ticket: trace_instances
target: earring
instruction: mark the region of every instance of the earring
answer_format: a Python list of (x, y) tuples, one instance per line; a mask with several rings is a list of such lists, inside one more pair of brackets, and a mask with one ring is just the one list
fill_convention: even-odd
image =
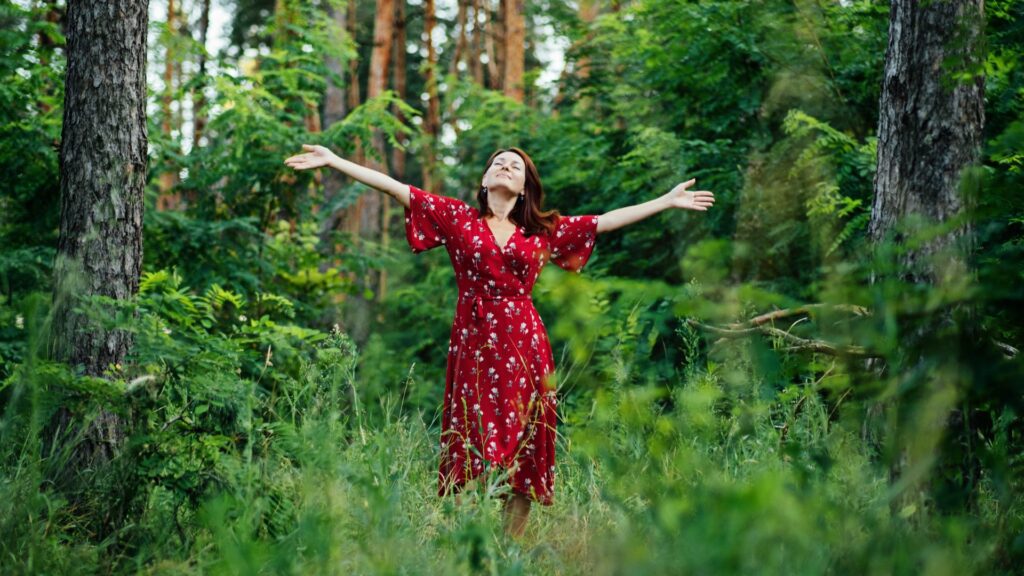
[(481, 189), (481, 193), (486, 196), (488, 192), (488, 188), (486, 186), (482, 186)]

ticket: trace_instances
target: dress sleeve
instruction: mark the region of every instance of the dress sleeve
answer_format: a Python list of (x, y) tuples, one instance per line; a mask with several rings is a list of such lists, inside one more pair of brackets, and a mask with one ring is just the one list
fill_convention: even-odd
[(469, 206), (463, 201), (453, 198), (430, 193), (410, 185), (410, 206), (404, 210), (406, 238), (413, 252), (419, 253), (446, 243), (452, 238), (458, 229), (460, 222), (469, 215)]
[(598, 216), (594, 215), (586, 216), (561, 216), (553, 234), (550, 245), (552, 261), (565, 270), (579, 272), (589, 259), (595, 245), (597, 229)]

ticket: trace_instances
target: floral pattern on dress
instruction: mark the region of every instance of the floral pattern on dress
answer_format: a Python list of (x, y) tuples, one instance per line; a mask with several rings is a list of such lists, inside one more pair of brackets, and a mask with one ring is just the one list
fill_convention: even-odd
[(527, 237), (519, 226), (502, 248), (477, 209), (457, 199), (436, 195), (410, 185), (410, 207), (405, 209), (405, 235), (414, 254), (444, 245), (454, 268), (459, 297), (450, 337), (443, 408), (438, 494), (454, 493), (483, 472), (486, 464), (509, 471), (512, 490), (544, 505), (552, 505), (555, 482), (556, 388), (552, 378), (554, 364), (546, 329), (532, 302), (531, 292), (543, 266), (550, 261), (567, 270), (579, 272), (589, 260), (596, 240), (597, 216), (562, 216), (551, 234), (537, 234)]

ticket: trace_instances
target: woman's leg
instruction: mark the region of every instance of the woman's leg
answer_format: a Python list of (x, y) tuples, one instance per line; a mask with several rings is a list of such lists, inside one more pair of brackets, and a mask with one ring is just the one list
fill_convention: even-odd
[(530, 509), (531, 503), (530, 499), (520, 494), (513, 493), (505, 499), (504, 518), (504, 527), (506, 534), (510, 535), (517, 538), (521, 537), (525, 529)]

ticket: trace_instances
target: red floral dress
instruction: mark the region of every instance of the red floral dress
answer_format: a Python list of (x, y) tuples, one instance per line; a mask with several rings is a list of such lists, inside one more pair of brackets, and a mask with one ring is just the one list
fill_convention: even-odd
[(519, 226), (502, 249), (477, 209), (459, 200), (432, 194), (410, 186), (410, 207), (405, 209), (406, 237), (415, 254), (444, 244), (455, 271), (459, 295), (448, 351), (441, 440), (439, 495), (456, 492), (488, 467), (508, 469), (512, 490), (544, 505), (551, 505), (555, 478), (556, 388), (549, 377), (555, 368), (546, 329), (531, 300), (531, 291), (544, 264), (550, 259), (564, 269), (578, 272), (590, 257), (596, 238), (597, 216), (562, 216), (552, 234), (526, 236)]

